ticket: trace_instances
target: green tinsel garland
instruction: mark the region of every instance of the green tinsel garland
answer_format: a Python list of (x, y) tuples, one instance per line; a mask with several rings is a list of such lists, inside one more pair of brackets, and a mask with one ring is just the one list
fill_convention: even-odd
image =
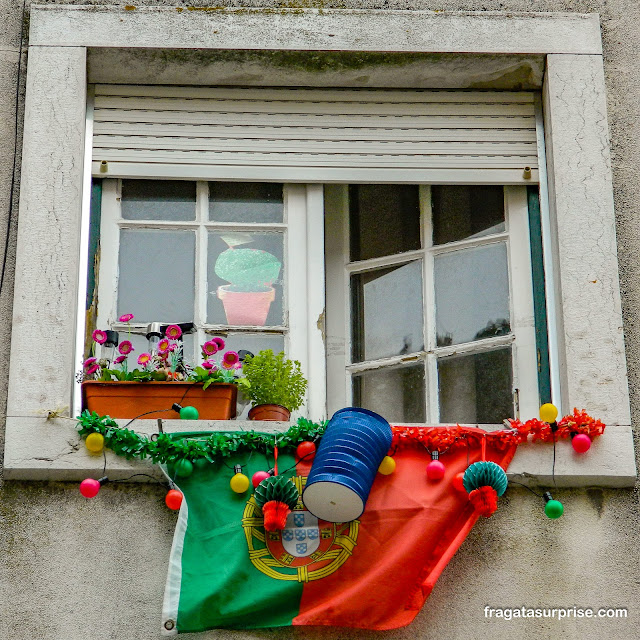
[(139, 434), (129, 429), (119, 427), (115, 421), (108, 416), (100, 416), (96, 413), (86, 410), (78, 417), (78, 430), (80, 436), (85, 437), (91, 433), (98, 433), (104, 436), (106, 447), (128, 459), (136, 458), (143, 459), (149, 458), (153, 463), (172, 464), (185, 459), (194, 462), (199, 459), (204, 459), (214, 462), (221, 457), (228, 457), (237, 452), (272, 450), (275, 443), (274, 436), (277, 436), (277, 445), (282, 451), (293, 450), (303, 441), (312, 441), (322, 436), (326, 427), (326, 423), (315, 423), (304, 418), (299, 418), (297, 423), (285, 432), (274, 434), (254, 432), (215, 432), (197, 439), (186, 439), (175, 440), (170, 434), (162, 433), (157, 435), (157, 439), (153, 440), (148, 436)]

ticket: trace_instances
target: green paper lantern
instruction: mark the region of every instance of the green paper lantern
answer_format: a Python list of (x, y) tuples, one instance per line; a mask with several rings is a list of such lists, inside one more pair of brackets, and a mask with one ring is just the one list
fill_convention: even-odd
[(546, 501), (545, 508), (545, 513), (548, 518), (552, 519), (556, 519), (562, 516), (564, 509), (562, 504), (560, 501), (553, 499)]
[(264, 479), (256, 488), (254, 494), (257, 505), (262, 508), (267, 503), (271, 501), (284, 502), (291, 510), (296, 506), (299, 495), (298, 489), (289, 479), (282, 476), (273, 476)]
[(186, 420), (198, 420), (199, 416), (198, 410), (192, 406), (185, 406), (180, 409), (179, 414), (181, 419)]
[(463, 480), (464, 489), (469, 493), (478, 488), (484, 486), (490, 486), (494, 488), (498, 496), (503, 495), (508, 485), (508, 480), (505, 472), (497, 463), (486, 461), (480, 461), (469, 466), (464, 473)]
[(191, 475), (193, 471), (193, 465), (188, 459), (183, 459), (176, 462), (175, 467), (175, 474), (180, 477), (187, 477)]

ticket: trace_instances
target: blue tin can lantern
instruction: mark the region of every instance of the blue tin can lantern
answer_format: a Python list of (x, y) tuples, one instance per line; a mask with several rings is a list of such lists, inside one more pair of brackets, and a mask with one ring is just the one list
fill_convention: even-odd
[(392, 433), (390, 425), (383, 417), (369, 410), (358, 408), (345, 408), (336, 412), (328, 424), (315, 456), (302, 497), (305, 508), (318, 518), (330, 522), (348, 522), (357, 518), (362, 514), (379, 466), (391, 447)]

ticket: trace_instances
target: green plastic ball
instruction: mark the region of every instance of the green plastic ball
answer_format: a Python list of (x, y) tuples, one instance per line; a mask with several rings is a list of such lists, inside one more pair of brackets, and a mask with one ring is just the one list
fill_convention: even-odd
[(175, 472), (177, 476), (182, 477), (187, 477), (191, 475), (193, 471), (193, 465), (188, 459), (183, 459), (178, 461), (175, 465)]
[(547, 502), (545, 506), (545, 513), (548, 518), (552, 519), (556, 519), (562, 516), (564, 509), (562, 503), (557, 500), (552, 499)]
[(196, 420), (199, 418), (199, 414), (196, 408), (192, 406), (185, 406), (180, 409), (179, 415), (181, 419), (186, 420)]
[(200, 470), (204, 469), (208, 467), (210, 463), (206, 458), (202, 457), (201, 458), (197, 458), (194, 463), (195, 468)]

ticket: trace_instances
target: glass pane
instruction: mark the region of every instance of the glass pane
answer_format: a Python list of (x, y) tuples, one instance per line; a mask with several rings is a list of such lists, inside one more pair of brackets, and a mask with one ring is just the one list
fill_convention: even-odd
[(416, 261), (404, 265), (353, 275), (351, 280), (353, 331), (353, 361), (356, 362), (416, 352), (424, 348), (423, 333), (422, 262)]
[(122, 218), (130, 220), (193, 221), (195, 216), (196, 186), (195, 182), (178, 181), (140, 180), (123, 180), (121, 206)]
[[(280, 335), (258, 334), (245, 334), (239, 333), (222, 336), (225, 342), (225, 351), (228, 350), (238, 351), (243, 350), (249, 351), (255, 355), (262, 350), (270, 349), (276, 354), (284, 350), (284, 336)], [(213, 336), (206, 336), (209, 339)]]
[(421, 248), (420, 233), (420, 215), (418, 187), (414, 185), (349, 185), (349, 192), (351, 261), (361, 260), (390, 255)]
[(352, 376), (354, 406), (368, 409), (380, 414), (391, 423), (425, 422), (425, 384), (424, 363), (414, 365), (369, 371)]
[(433, 243), (438, 244), (479, 237), (505, 231), (504, 197), (502, 186), (450, 186), (432, 186)]
[(209, 219), (216, 222), (261, 223), (274, 223), (283, 221), (283, 185), (271, 183), (244, 183), (212, 182), (209, 185)]
[(208, 279), (207, 322), (211, 324), (244, 325), (256, 326), (279, 325), (283, 324), (283, 284), (284, 264), (283, 251), (284, 237), (282, 233), (271, 232), (248, 233), (244, 232), (210, 232), (208, 238)]
[(194, 320), (194, 295), (195, 233), (191, 231), (157, 230), (137, 230), (123, 229), (120, 233), (120, 245), (117, 314), (134, 313), (136, 322), (186, 322)]
[(444, 346), (507, 334), (510, 330), (509, 296), (506, 243), (498, 243), (481, 247), (454, 251), (435, 257), (434, 271), (435, 287), (437, 346)]
[(440, 423), (493, 424), (502, 424), (503, 420), (513, 417), (512, 380), (512, 365), (511, 348), (507, 347), (487, 352), (442, 358), (438, 360)]

